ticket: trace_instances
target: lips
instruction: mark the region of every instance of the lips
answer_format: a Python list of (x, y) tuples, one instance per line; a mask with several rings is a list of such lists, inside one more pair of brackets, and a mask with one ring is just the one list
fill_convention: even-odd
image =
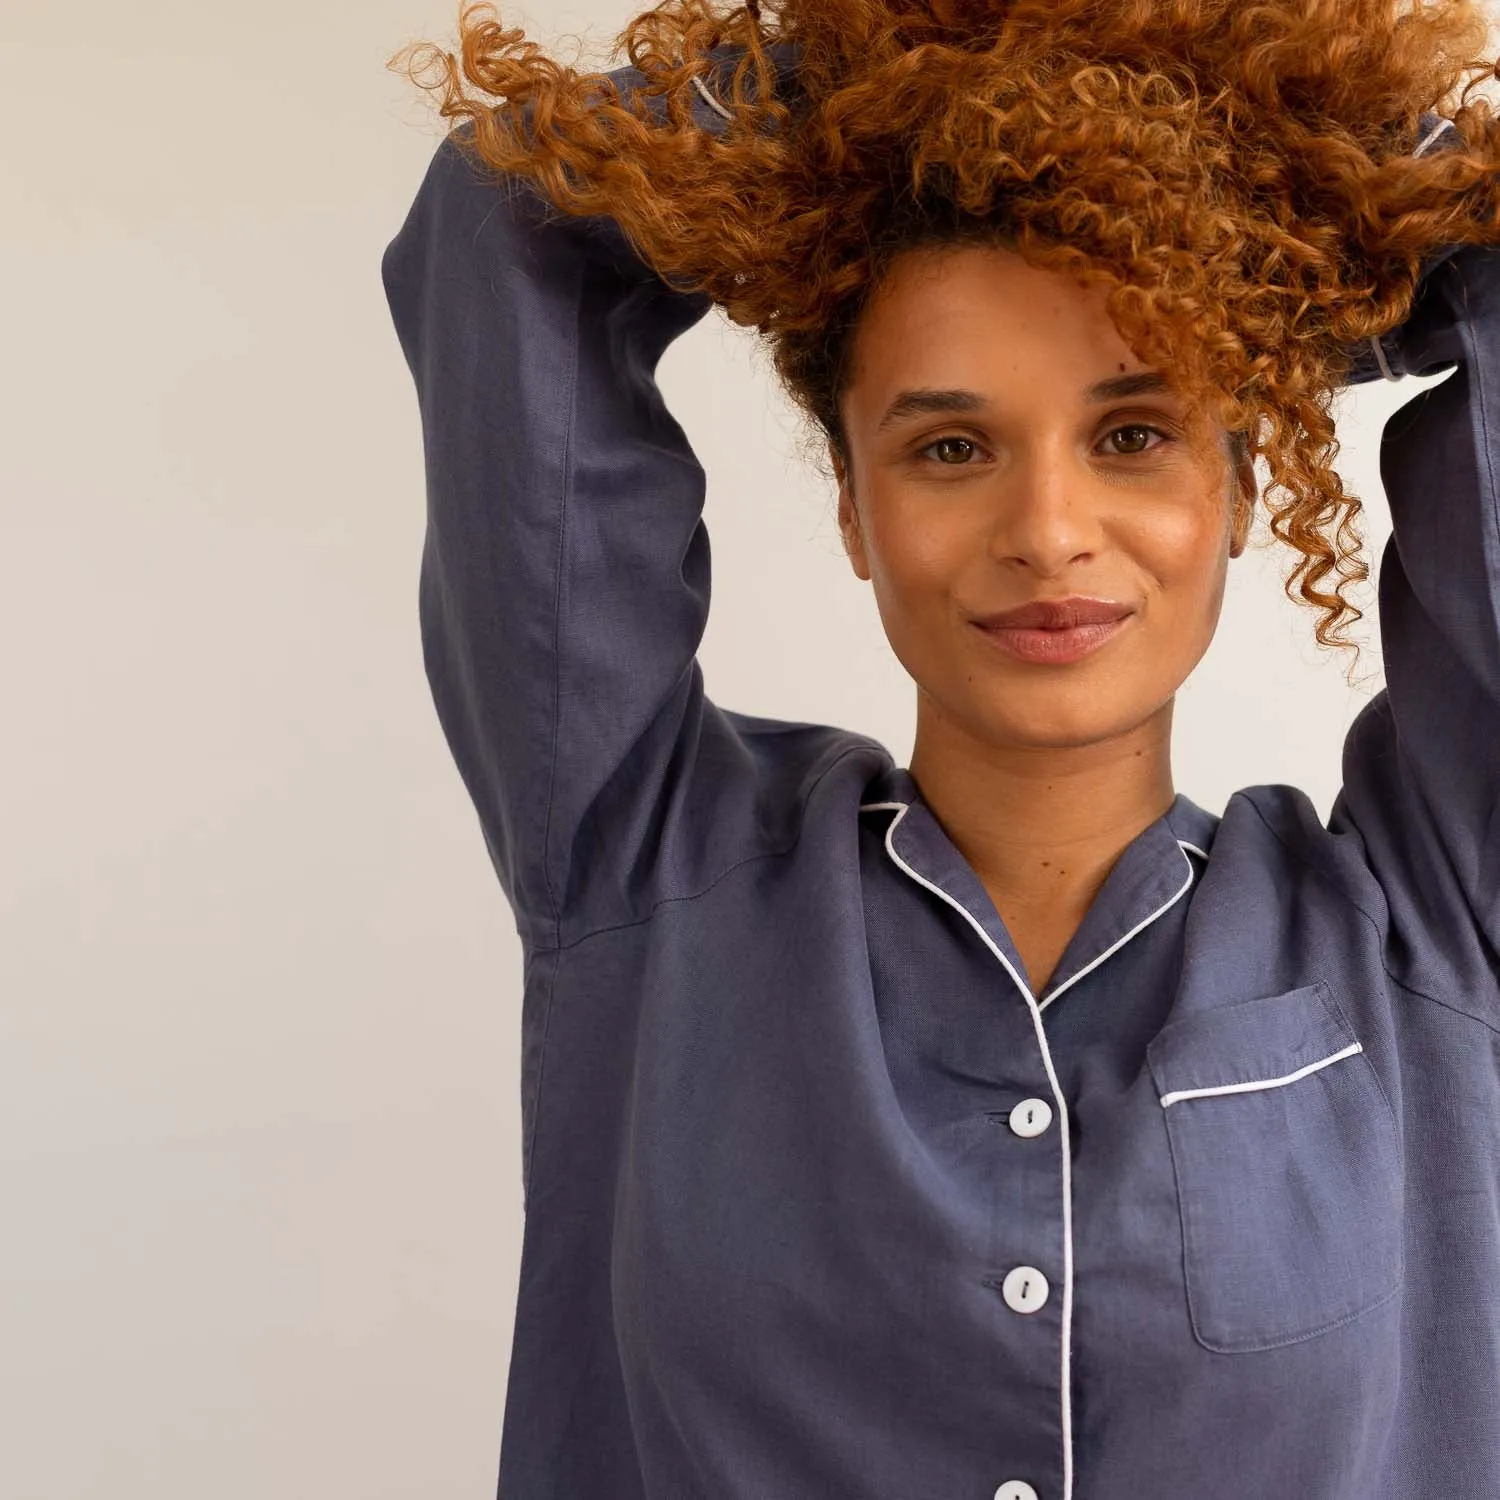
[(1070, 596), (1062, 599), (1032, 601), (1015, 609), (974, 618), (974, 623), (988, 629), (1028, 629), (1067, 630), (1082, 626), (1108, 624), (1120, 619), (1132, 612), (1131, 606), (1117, 601), (1079, 596)]

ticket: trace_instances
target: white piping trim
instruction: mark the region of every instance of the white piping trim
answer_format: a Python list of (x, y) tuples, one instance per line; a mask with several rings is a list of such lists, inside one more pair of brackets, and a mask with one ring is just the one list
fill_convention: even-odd
[(1184, 1099), (1224, 1095), (1275, 1088), (1287, 1085), (1352, 1055), (1362, 1052), (1362, 1043), (1357, 1042), (1331, 1055), (1282, 1077), (1266, 1080), (1257, 1080), (1218, 1086), (1174, 1091), (1162, 1096), (1160, 1102), (1163, 1108)]
[[(1389, 381), (1399, 381), (1403, 377), (1391, 371), (1379, 338), (1374, 336), (1370, 340), (1376, 360), (1384, 378)], [(1445, 129), (1456, 128), (1453, 119), (1443, 118), (1435, 128), (1425, 137), (1412, 154), (1416, 157), (1420, 157)]]
[(910, 809), (910, 803), (861, 804), (861, 808), (900, 808), (900, 814), (890, 822), (885, 837), (885, 846), (893, 861), (912, 878), (960, 912), (1008, 972), (1028, 1004), (1046, 1073), (1058, 1108), (1059, 1136), (1062, 1169), (1064, 1248), (1064, 1279), (1060, 1371), (1063, 1450), (1063, 1487), (1061, 1500), (1071, 1500), (1073, 1481), (1070, 1348), (1073, 1292), (1073, 1258), (1070, 1151), (1068, 1113), (1049, 1051), (1038, 1005), (1025, 982), (974, 916), (960, 902), (916, 872), (898, 856), (892, 844), (892, 835)]
[(1185, 849), (1192, 848), (1206, 859), (1206, 855), (1195, 847), (1178, 840), (1178, 844), (1188, 868), (1187, 880), (1168, 901), (1126, 933), (1089, 963), (1056, 989), (1040, 1004), (1039, 1009), (1044, 1010), (1060, 996), (1146, 927), (1155, 921), (1181, 898), (1192, 885), (1195, 873), (1191, 861), (1187, 859)]
[(1402, 377), (1392, 371), (1378, 337), (1371, 337), (1370, 342), (1374, 351), (1377, 364), (1385, 380), (1390, 381), (1399, 381)]
[(701, 77), (695, 74), (692, 79), (699, 92), (709, 105), (725, 118), (730, 119), (734, 118), (732, 112), (716, 99), (703, 83)]
[(1447, 129), (1456, 128), (1454, 120), (1450, 118), (1443, 118), (1413, 152), (1413, 157), (1420, 157), (1435, 140)]

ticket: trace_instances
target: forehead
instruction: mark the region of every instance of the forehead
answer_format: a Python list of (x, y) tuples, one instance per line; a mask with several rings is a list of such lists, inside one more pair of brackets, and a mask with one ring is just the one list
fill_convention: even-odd
[(1022, 364), (1033, 371), (1039, 363), (1062, 366), (1084, 364), (1102, 374), (1101, 366), (1135, 368), (1140, 364), (1120, 336), (1106, 310), (1107, 288), (1101, 284), (1089, 286), (1064, 273), (1030, 266), (1016, 252), (1000, 247), (966, 245), (909, 251), (896, 260), (868, 301), (855, 334), (855, 362), (861, 374), (877, 382), (898, 372), (904, 382), (925, 362), (986, 356), (993, 365)]

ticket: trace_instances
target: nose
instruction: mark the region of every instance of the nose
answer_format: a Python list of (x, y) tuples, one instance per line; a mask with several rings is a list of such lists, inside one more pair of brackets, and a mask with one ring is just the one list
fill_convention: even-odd
[(989, 547), (995, 558), (1011, 567), (1023, 567), (1041, 577), (1054, 577), (1097, 554), (1103, 544), (1103, 509), (1095, 493), (1096, 479), (1067, 456), (1054, 450), (1019, 456), (996, 481)]

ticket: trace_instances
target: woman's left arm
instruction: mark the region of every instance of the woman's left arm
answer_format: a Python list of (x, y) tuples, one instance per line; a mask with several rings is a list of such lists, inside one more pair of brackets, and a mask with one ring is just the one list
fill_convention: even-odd
[(1410, 318), (1357, 361), (1349, 383), (1453, 370), (1448, 379), (1417, 394), (1386, 421), (1380, 448), (1381, 471), (1394, 529), (1380, 562), (1378, 591), (1386, 688), (1360, 713), (1344, 741), (1343, 786), (1329, 826), (1356, 828), (1389, 900), (1391, 920), (1413, 972), (1439, 975), (1494, 996), (1500, 955), (1500, 494), (1500, 249), (1482, 245), (1447, 248), (1425, 264)]

